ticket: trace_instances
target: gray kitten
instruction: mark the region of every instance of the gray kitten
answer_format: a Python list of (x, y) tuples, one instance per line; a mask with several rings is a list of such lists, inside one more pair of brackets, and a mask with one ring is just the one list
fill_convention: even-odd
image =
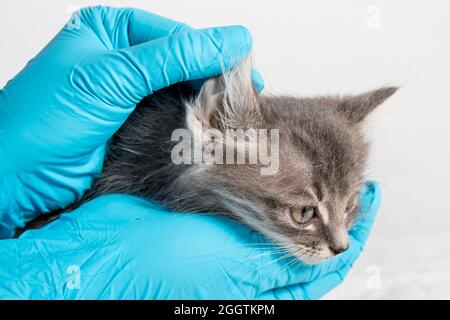
[[(347, 231), (356, 218), (358, 210), (358, 194), (365, 182), (363, 175), (367, 160), (369, 147), (362, 133), (362, 120), (395, 92), (397, 88), (389, 87), (354, 96), (301, 98), (289, 96), (273, 96), (257, 95), (251, 83), (249, 62), (230, 72), (206, 82), (199, 95), (195, 97), (188, 86), (178, 85), (162, 90), (144, 99), (126, 123), (111, 140), (103, 171), (79, 204), (104, 194), (121, 193), (143, 196), (160, 202), (173, 211), (221, 214), (236, 219), (261, 233), (306, 263), (315, 264), (347, 250), (349, 243)], [(201, 123), (204, 129), (216, 129), (223, 133), (228, 129), (279, 129), (279, 169), (276, 174), (262, 175), (260, 171), (261, 164), (175, 164), (172, 160), (173, 150), (177, 142), (172, 139), (173, 131), (182, 128), (192, 131), (197, 123)], [(250, 139), (244, 153), (249, 151), (254, 140)], [(234, 149), (233, 154), (237, 156), (238, 151)]]

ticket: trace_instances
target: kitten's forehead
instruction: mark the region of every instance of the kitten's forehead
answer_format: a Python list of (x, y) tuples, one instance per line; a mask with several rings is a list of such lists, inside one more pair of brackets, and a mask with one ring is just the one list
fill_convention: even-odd
[(263, 176), (258, 169), (251, 165), (221, 166), (213, 168), (215, 179), (223, 175), (225, 181), (230, 180), (232, 184), (240, 186), (240, 192), (257, 195), (261, 198), (269, 198), (286, 205), (304, 201), (314, 203), (324, 200), (336, 199), (344, 201), (361, 184), (362, 173), (366, 160), (367, 146), (358, 128), (350, 125), (332, 111), (333, 100), (320, 100), (316, 103), (310, 98), (305, 105), (302, 99), (286, 98), (272, 98), (266, 100), (260, 99), (262, 118), (261, 122), (254, 123), (254, 128), (273, 129), (280, 129), (279, 170), (275, 175)]
[[(304, 190), (313, 190), (319, 199), (329, 194), (339, 194), (344, 195), (353, 191), (354, 187), (360, 184), (364, 167), (367, 159), (368, 147), (360, 131), (359, 127), (351, 126), (340, 117), (325, 106), (323, 101), (316, 107), (311, 101), (305, 106), (295, 105), (293, 100), (289, 100), (284, 112), (279, 112), (278, 118), (270, 117), (268, 121), (274, 126), (276, 121), (280, 128), (281, 140), (283, 144), (281, 155), (281, 169), (280, 174), (295, 175), (299, 173), (308, 178), (307, 184), (299, 185), (297, 191)], [(289, 184), (293, 180), (286, 177), (283, 179)], [(328, 103), (332, 103), (331, 99)]]

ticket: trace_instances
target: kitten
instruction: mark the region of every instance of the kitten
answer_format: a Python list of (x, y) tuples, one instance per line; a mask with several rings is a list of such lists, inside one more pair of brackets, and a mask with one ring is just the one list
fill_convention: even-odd
[[(357, 217), (359, 192), (364, 184), (364, 170), (367, 161), (369, 146), (362, 133), (362, 123), (366, 116), (395, 92), (397, 88), (387, 87), (355, 96), (302, 98), (287, 96), (266, 96), (256, 94), (251, 82), (251, 68), (248, 62), (221, 76), (208, 80), (196, 98), (187, 85), (176, 85), (144, 98), (126, 123), (111, 140), (103, 171), (78, 205), (103, 194), (122, 193), (146, 197), (160, 202), (173, 211), (221, 214), (240, 221), (269, 238), (305, 263), (316, 264), (346, 250), (349, 245), (348, 230)], [(261, 169), (268, 166), (258, 163), (248, 164), (250, 150), (261, 148), (256, 137), (249, 134), (245, 147), (238, 150), (237, 142), (232, 151), (233, 159), (243, 154), (247, 164), (173, 163), (174, 149), (180, 141), (173, 141), (173, 133), (178, 129), (184, 129), (193, 134), (192, 140), (201, 134), (200, 144), (192, 143), (192, 154), (197, 147), (203, 151), (212, 140), (216, 145), (229, 144), (220, 139), (204, 139), (208, 130), (224, 134), (230, 129), (260, 129), (269, 133), (268, 148), (275, 157), (272, 144), (276, 143), (279, 152), (277, 172), (263, 175)], [(279, 141), (269, 139), (278, 131)]]

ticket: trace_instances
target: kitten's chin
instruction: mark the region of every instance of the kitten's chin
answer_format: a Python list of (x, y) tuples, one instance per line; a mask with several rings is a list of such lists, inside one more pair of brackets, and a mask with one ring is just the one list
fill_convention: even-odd
[(306, 265), (316, 265), (321, 263), (329, 259), (329, 258), (311, 257), (307, 257), (303, 256), (302, 258), (299, 258), (302, 263)]
[(313, 266), (317, 264), (319, 264), (328, 260), (330, 258), (325, 258), (307, 257), (302, 257), (301, 259), (299, 258), (302, 263), (308, 266)]
[(305, 254), (297, 258), (303, 263), (306, 265), (316, 265), (324, 262), (334, 257), (334, 254), (329, 250), (323, 250), (318, 253), (319, 254), (313, 255), (309, 255)]

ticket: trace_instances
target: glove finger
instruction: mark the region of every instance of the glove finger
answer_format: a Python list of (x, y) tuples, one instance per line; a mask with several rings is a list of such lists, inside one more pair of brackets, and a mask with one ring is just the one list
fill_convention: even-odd
[[(231, 68), (249, 54), (252, 46), (252, 37), (246, 28), (238, 26), (215, 28), (179, 33), (172, 36), (156, 40), (126, 49), (126, 55), (140, 70), (145, 79), (149, 89), (153, 92), (178, 82), (213, 77)], [(155, 57), (148, 60), (148, 56)]]
[(101, 55), (97, 55), (83, 61), (75, 68), (72, 78), (74, 85), (80, 88), (80, 90), (100, 98), (108, 105), (115, 105), (125, 109), (133, 107), (146, 96), (163, 88), (179, 82), (207, 78), (217, 75), (235, 65), (248, 55), (252, 45), (252, 40), (248, 31), (242, 27), (230, 27), (206, 29), (179, 33), (169, 37), (161, 38), (135, 46), (119, 50), (108, 51)]
[(121, 18), (121, 23), (127, 31), (123, 33), (129, 36), (129, 45), (133, 46), (160, 38), (169, 36), (179, 32), (194, 30), (186, 24), (148, 12), (143, 10), (131, 8), (125, 10), (121, 9), (113, 9), (119, 11)]
[(357, 223), (352, 227), (349, 233), (351, 237), (355, 238), (360, 244), (362, 248), (365, 244), (368, 238), (373, 226), (379, 208), (381, 204), (381, 194), (379, 186), (376, 182), (369, 182), (363, 190), (361, 194), (360, 201), (360, 214), (361, 216)]
[(302, 284), (298, 284), (282, 288), (278, 288), (267, 291), (261, 294), (257, 299), (264, 300), (306, 300), (305, 292)]
[(294, 258), (281, 259), (275, 255), (269, 256), (265, 255), (266, 259), (262, 260), (257, 267), (257, 272), (260, 279), (260, 285), (259, 285), (261, 292), (269, 291), (275, 288), (282, 288), (294, 285), (310, 282), (323, 277), (331, 273), (341, 270), (347, 266), (348, 260), (337, 257), (315, 265), (306, 265)]
[(329, 274), (323, 277), (311, 282), (304, 285), (303, 286), (304, 291), (303, 292), (305, 299), (312, 300), (316, 300), (322, 297), (341, 283), (349, 271), (352, 266), (348, 266), (343, 269)]
[(251, 74), (253, 84), (255, 89), (258, 93), (260, 92), (264, 89), (265, 85), (265, 84), (264, 80), (262, 76), (257, 70), (253, 69), (252, 70), (252, 76)]
[[(133, 46), (157, 39), (173, 35), (179, 32), (194, 31), (194, 29), (188, 25), (180, 22), (138, 9), (131, 8), (124, 10), (125, 9), (110, 8), (110, 10), (114, 10), (120, 13), (121, 20), (119, 24), (121, 25), (124, 30), (121, 34), (128, 35), (128, 45), (125, 46)], [(265, 85), (262, 77), (258, 71), (254, 70), (252, 72), (252, 77), (255, 88), (258, 92), (262, 91)], [(194, 83), (193, 86), (199, 89), (203, 81), (199, 83)], [(124, 46), (120, 46), (117, 48), (123, 48)]]
[(289, 286), (269, 290), (261, 294), (258, 298), (264, 300), (315, 300), (320, 298), (341, 283), (350, 269), (350, 267), (348, 266), (340, 270), (332, 272), (308, 283), (288, 285)]
[(78, 13), (81, 21), (87, 28), (92, 30), (101, 41), (105, 45), (112, 49), (119, 49), (128, 47), (171, 35), (181, 31), (191, 30), (191, 28), (183, 23), (135, 8), (117, 8), (106, 6), (94, 6), (81, 9)]

